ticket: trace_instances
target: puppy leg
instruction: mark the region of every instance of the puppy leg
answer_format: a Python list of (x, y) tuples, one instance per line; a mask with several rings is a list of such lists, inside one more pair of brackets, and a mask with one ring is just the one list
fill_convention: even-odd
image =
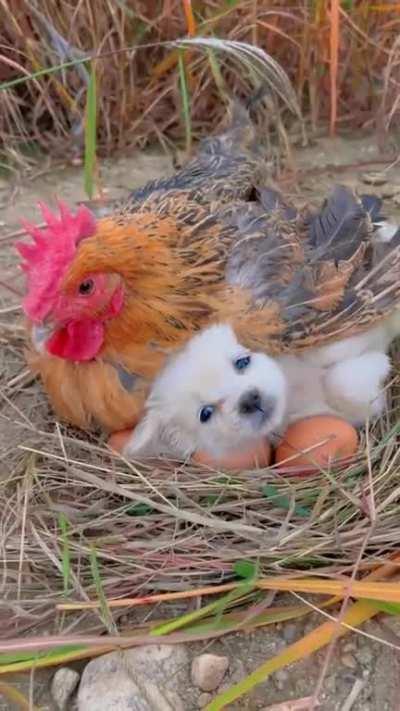
[(326, 374), (324, 382), (328, 402), (337, 412), (355, 425), (361, 425), (368, 417), (377, 418), (384, 409), (386, 401), (385, 393), (381, 391), (385, 381), (391, 370), (390, 358), (383, 352), (370, 352), (357, 357), (343, 361), (329, 368)]

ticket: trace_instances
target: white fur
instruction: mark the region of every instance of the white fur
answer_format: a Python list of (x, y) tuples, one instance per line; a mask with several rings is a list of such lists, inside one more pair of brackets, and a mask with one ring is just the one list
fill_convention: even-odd
[(350, 358), (329, 368), (325, 378), (325, 384), (328, 404), (335, 409), (349, 421), (358, 426), (362, 425), (366, 419), (378, 417), (382, 412), (385, 406), (385, 394), (382, 390), (383, 384), (390, 372), (391, 366), (389, 358), (384, 352), (369, 352), (355, 358)]
[(344, 359), (328, 366), (316, 365), (312, 357), (308, 363), (305, 356), (283, 356), (278, 360), (287, 379), (289, 394), (285, 425), (304, 417), (321, 414), (332, 414), (342, 417), (356, 426), (360, 426), (369, 418), (375, 418), (381, 414), (385, 406), (385, 396), (381, 391), (385, 380), (390, 372), (390, 360), (385, 353), (376, 351)]
[[(209, 328), (192, 338), (182, 351), (172, 358), (155, 382), (146, 404), (144, 417), (135, 430), (124, 451), (125, 456), (157, 456), (163, 453), (178, 457), (187, 456), (198, 450), (203, 450), (214, 456), (219, 456), (243, 446), (249, 446), (276, 429), (281, 425), (286, 409), (286, 380), (277, 361), (261, 353), (252, 353), (249, 366), (239, 373), (234, 366), (234, 360), (250, 353), (239, 344), (231, 328), (226, 325), (217, 325)], [(239, 413), (238, 404), (242, 395), (256, 388), (265, 402), (274, 403), (270, 416), (263, 422), (256, 412), (253, 417)], [(199, 416), (202, 407), (210, 404), (216, 408), (209, 422), (201, 423)]]

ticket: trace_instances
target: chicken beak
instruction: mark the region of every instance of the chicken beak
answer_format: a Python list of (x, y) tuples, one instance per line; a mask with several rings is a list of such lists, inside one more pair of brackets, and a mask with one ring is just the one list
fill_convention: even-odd
[(38, 353), (43, 354), (45, 350), (45, 345), (48, 340), (56, 328), (54, 323), (52, 323), (47, 320), (42, 323), (37, 325), (33, 325), (31, 333), (31, 337), (33, 346)]

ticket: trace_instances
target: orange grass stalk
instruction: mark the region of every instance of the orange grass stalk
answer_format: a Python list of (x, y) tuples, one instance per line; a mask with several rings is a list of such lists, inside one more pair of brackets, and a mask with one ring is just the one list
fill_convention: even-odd
[(196, 29), (197, 31), (196, 22), (194, 17), (193, 10), (191, 0), (182, 0), (186, 21), (188, 35), (192, 37), (196, 35)]
[[(361, 581), (351, 581), (350, 579), (334, 580), (323, 578), (290, 578), (278, 577), (264, 578), (254, 581), (254, 588), (258, 589), (333, 595), (338, 597), (347, 596), (357, 598), (367, 598), (373, 600), (382, 600), (393, 602), (400, 602), (400, 583), (392, 583), (372, 582), (376, 575), (380, 576), (381, 566)], [(197, 589), (170, 593), (163, 593), (133, 598), (117, 599), (110, 599), (106, 601), (110, 608), (115, 608), (135, 606), (160, 602), (165, 602), (199, 596), (211, 595), (231, 591), (237, 587), (237, 583), (227, 583), (216, 586), (209, 586)], [(60, 603), (56, 605), (56, 610), (63, 611), (94, 609), (100, 607), (100, 602), (96, 601), (82, 602)], [(396, 563), (388, 563), (392, 568)], [(396, 558), (400, 563), (400, 556)], [(400, 571), (398, 565), (395, 569)]]
[(330, 17), (330, 93), (331, 97), (330, 124), (330, 133), (332, 137), (335, 133), (335, 131), (337, 116), (337, 99), (338, 65), (339, 37), (340, 27), (339, 12), (340, 0), (331, 0)]
[[(324, 623), (295, 643), (286, 648), (283, 652), (269, 659), (251, 674), (224, 692), (220, 694), (206, 707), (204, 711), (220, 711), (264, 681), (272, 673), (290, 664), (308, 657), (314, 652), (329, 644), (333, 636), (341, 637), (360, 625), (380, 612), (380, 607), (370, 600), (359, 600), (348, 608), (340, 623), (336, 620), (330, 620)], [(390, 577), (399, 571), (400, 554), (396, 554), (392, 559), (370, 574), (363, 584), (372, 583), (378, 578)], [(400, 595), (400, 583), (395, 583), (398, 589)]]

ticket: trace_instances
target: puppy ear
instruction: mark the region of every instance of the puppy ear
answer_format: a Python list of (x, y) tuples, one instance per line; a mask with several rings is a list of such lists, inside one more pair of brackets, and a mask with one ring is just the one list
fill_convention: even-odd
[(165, 450), (162, 439), (162, 432), (163, 428), (161, 419), (155, 410), (149, 410), (135, 428), (130, 438), (124, 447), (123, 453), (126, 458), (142, 458), (157, 457), (161, 455)]

